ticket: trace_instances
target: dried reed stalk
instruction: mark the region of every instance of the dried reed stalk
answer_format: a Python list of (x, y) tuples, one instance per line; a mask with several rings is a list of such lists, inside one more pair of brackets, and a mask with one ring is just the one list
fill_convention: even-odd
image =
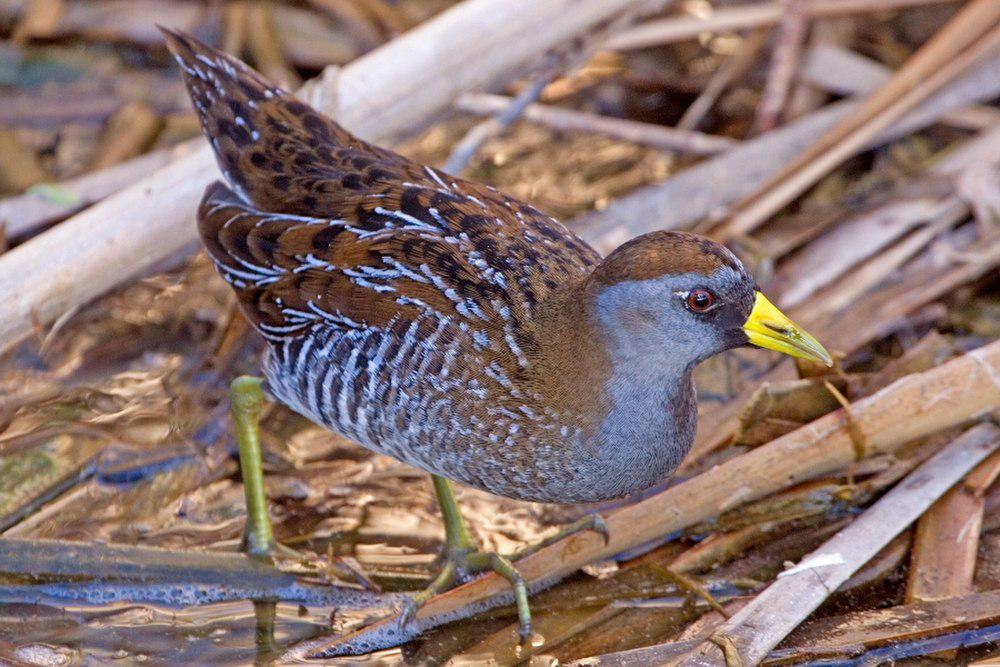
[(996, 453), (966, 476), (965, 480), (932, 506), (918, 521), (910, 563), (906, 592), (906, 602), (931, 601), (960, 596), (973, 592), (973, 580), (977, 559), (980, 533), (985, 507), (985, 493), (1000, 475), (1000, 456)]
[(869, 142), (942, 87), (963, 73), (976, 62), (994, 55), (1000, 47), (1000, 4), (992, 0), (974, 0), (968, 4), (911, 57), (901, 69), (851, 113), (787, 165), (756, 192), (737, 204), (728, 220), (714, 229), (717, 236), (728, 238), (750, 232), (848, 158), (863, 149)]
[[(648, 21), (618, 34), (605, 43), (605, 48), (621, 51), (644, 48), (693, 39), (704, 33), (738, 31), (774, 25), (781, 21), (786, 7), (782, 2), (762, 2), (738, 6), (717, 8), (708, 16), (679, 16)], [(813, 18), (877, 12), (938, 3), (949, 0), (812, 0), (805, 9), (807, 16)]]
[[(672, 128), (654, 124), (594, 114), (544, 104), (530, 104), (524, 111), (523, 118), (560, 131), (577, 131), (601, 134), (646, 146), (698, 155), (711, 155), (724, 152), (739, 144), (737, 140), (728, 137)], [(511, 103), (512, 99), (504, 96), (481, 93), (469, 93), (461, 95), (456, 103), (456, 108), (470, 113), (489, 114), (501, 112)]]
[(727, 664), (737, 659), (740, 664), (759, 664), (771, 650), (856, 571), (913, 522), (966, 473), (1000, 447), (1000, 429), (991, 424), (980, 424), (959, 437), (918, 468), (859, 517), (816, 550), (803, 557), (799, 564), (779, 575), (778, 579), (717, 629), (710, 639), (685, 655), (672, 660), (668, 664), (691, 667)]

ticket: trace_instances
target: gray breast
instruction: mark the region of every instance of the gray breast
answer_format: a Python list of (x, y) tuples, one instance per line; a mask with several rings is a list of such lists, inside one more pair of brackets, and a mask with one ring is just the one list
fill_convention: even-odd
[(277, 399), (314, 422), (374, 450), (436, 474), (501, 495), (520, 499), (553, 502), (595, 501), (618, 497), (657, 483), (679, 463), (694, 431), (681, 433), (669, 426), (678, 423), (664, 409), (686, 412), (691, 406), (681, 397), (648, 392), (636, 397), (622, 396), (614, 416), (599, 433), (584, 437), (577, 417), (549, 412), (509, 387), (498, 393), (499, 382), (487, 388), (479, 384), (469, 337), (445, 318), (429, 317), (388, 327), (351, 330), (316, 328), (308, 335), (275, 343), (265, 359), (264, 369), (270, 390)]

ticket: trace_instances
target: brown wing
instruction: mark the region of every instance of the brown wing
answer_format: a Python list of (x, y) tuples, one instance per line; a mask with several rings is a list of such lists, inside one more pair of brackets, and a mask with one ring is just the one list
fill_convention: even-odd
[(273, 85), (239, 60), (210, 47), (183, 33), (163, 29), (167, 44), (179, 65), (192, 102), (198, 112), (204, 132), (213, 147), (220, 169), (234, 191), (247, 202), (267, 211), (335, 216), (341, 215), (342, 196), (376, 187), (380, 181), (398, 179), (406, 162), (401, 156), (361, 141), (327, 118), (282, 89)]
[(508, 347), (520, 361), (532, 347), (532, 308), (563, 283), (580, 280), (599, 260), (597, 253), (551, 218), (488, 187), (455, 178), (359, 140), (285, 91), (271, 85), (241, 62), (181, 34), (167, 32), (167, 43), (179, 61), (190, 93), (230, 188), (217, 183), (208, 189), (200, 210), (199, 225), (204, 245), (223, 275), (236, 287), (245, 314), (269, 337), (296, 335), (318, 324), (349, 328), (380, 326), (429, 311), (467, 323), (472, 329)]

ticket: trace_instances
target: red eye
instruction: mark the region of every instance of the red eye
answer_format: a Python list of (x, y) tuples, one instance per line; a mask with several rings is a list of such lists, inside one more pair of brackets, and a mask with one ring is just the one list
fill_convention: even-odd
[(705, 312), (715, 303), (716, 299), (712, 293), (703, 289), (696, 289), (689, 292), (686, 299), (687, 307), (694, 312)]

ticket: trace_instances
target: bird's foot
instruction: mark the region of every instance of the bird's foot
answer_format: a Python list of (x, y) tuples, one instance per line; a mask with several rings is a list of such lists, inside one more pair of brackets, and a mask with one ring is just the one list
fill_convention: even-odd
[(596, 514), (590, 515), (564, 527), (555, 534), (538, 544), (521, 551), (509, 558), (496, 553), (481, 551), (468, 529), (459, 509), (452, 487), (446, 479), (437, 475), (431, 475), (434, 488), (443, 517), (446, 531), (445, 547), (442, 553), (438, 574), (427, 588), (411, 597), (404, 606), (399, 618), (400, 628), (405, 627), (415, 616), (417, 612), (429, 599), (453, 586), (456, 582), (483, 572), (495, 572), (510, 583), (514, 591), (519, 624), (519, 635), (522, 646), (527, 645), (531, 638), (531, 618), (526, 583), (512, 562), (578, 532), (593, 531), (602, 535), (607, 543), (609, 539), (609, 530), (602, 517)]
[(522, 647), (528, 645), (532, 635), (532, 622), (526, 583), (512, 562), (524, 557), (569, 536), (582, 531), (593, 531), (602, 535), (607, 543), (610, 536), (602, 516), (593, 514), (565, 526), (552, 536), (509, 557), (494, 553), (479, 550), (462, 523), (460, 528), (449, 525), (448, 538), (439, 560), (440, 568), (437, 575), (428, 587), (411, 597), (404, 606), (400, 616), (400, 626), (404, 627), (412, 620), (419, 609), (432, 597), (450, 588), (456, 583), (484, 572), (495, 572), (510, 583), (514, 591), (518, 617), (518, 633)]
[(508, 581), (513, 588), (518, 617), (518, 633), (522, 645), (528, 645), (531, 637), (531, 614), (528, 602), (527, 588), (523, 578), (508, 558), (494, 552), (479, 551), (475, 546), (466, 544), (449, 544), (445, 549), (440, 570), (429, 586), (413, 596), (405, 603), (400, 616), (400, 627), (404, 627), (412, 620), (419, 609), (432, 597), (450, 588), (457, 582), (484, 572), (495, 572)]
[(554, 534), (536, 543), (522, 549), (509, 556), (510, 560), (515, 562), (579, 532), (594, 532), (602, 536), (606, 546), (610, 541), (610, 532), (606, 523), (600, 514), (590, 514), (562, 527)]

